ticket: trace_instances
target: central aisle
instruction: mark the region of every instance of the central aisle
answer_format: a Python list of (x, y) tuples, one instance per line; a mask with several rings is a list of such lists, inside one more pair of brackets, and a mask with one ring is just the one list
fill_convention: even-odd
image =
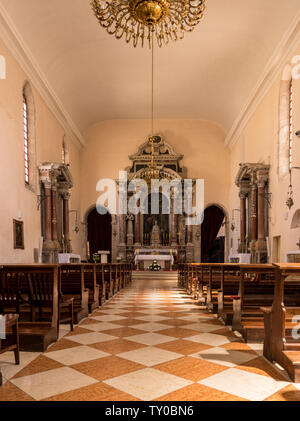
[[(0, 390), (0, 400), (72, 400), (76, 401), (91, 400), (101, 401), (147, 400), (187, 401), (202, 400), (300, 400), (300, 387), (289, 383), (286, 377), (260, 356), (262, 346), (246, 345), (211, 314), (195, 304), (187, 294), (177, 287), (177, 274), (156, 274), (136, 273), (131, 287), (124, 290), (78, 326), (73, 333), (63, 332), (65, 336), (45, 353), (36, 355), (32, 362), (12, 375), (11, 369), (4, 367), (3, 374), (7, 381)], [(0, 360), (0, 364), (8, 358), (8, 354), (4, 354)], [(21, 358), (26, 361), (26, 354), (22, 353)]]

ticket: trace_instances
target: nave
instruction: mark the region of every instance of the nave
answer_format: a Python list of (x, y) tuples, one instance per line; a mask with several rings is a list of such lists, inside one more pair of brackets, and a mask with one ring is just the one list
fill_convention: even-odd
[(99, 309), (86, 318), (70, 333), (68, 325), (61, 325), (59, 341), (48, 348), (45, 353), (21, 352), (21, 366), (14, 365), (13, 353), (6, 353), (0, 356), (4, 384), (0, 389), (0, 401), (46, 400), (55, 401), (190, 401), (259, 401), (300, 400), (300, 384), (292, 384), (284, 372), (267, 361), (262, 355), (262, 344), (246, 344), (234, 333), (217, 319), (215, 315), (202, 308), (182, 289), (178, 288), (176, 272), (149, 274), (145, 272), (134, 272), (132, 284), (121, 291)]

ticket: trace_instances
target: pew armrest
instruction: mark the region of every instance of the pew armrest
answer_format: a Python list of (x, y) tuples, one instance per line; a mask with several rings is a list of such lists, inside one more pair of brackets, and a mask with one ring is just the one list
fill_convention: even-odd
[(272, 307), (262, 307), (260, 308), (263, 313), (266, 314), (271, 314), (272, 310)]

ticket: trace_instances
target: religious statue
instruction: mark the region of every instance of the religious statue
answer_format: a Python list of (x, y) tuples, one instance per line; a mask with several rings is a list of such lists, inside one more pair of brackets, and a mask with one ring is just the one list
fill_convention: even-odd
[(161, 232), (160, 228), (157, 223), (157, 220), (155, 220), (155, 224), (153, 226), (151, 236), (151, 245), (155, 247), (161, 245)]

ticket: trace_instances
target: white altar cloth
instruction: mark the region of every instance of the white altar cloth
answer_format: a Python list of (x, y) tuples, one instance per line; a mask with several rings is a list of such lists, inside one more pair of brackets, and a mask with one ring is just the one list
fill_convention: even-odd
[(171, 254), (172, 251), (172, 254), (177, 255), (177, 250), (175, 249), (167, 248), (163, 249), (151, 248), (139, 248), (141, 249), (136, 249), (135, 252), (136, 255), (142, 254), (153, 253), (153, 252), (158, 253), (162, 253), (166, 255), (167, 254)]
[(59, 264), (69, 264), (71, 260), (72, 259), (76, 259), (78, 262), (79, 264), (81, 261), (81, 256), (76, 254), (61, 253), (59, 254), (58, 255), (58, 260)]
[(160, 255), (162, 254), (156, 255), (146, 255), (140, 254), (142, 255), (136, 255), (135, 258), (135, 264), (138, 264), (138, 261), (144, 261), (142, 262), (148, 261), (150, 267), (151, 262), (152, 264), (155, 260), (163, 267), (164, 267), (166, 261), (170, 261), (171, 265), (175, 264), (174, 263), (174, 259), (172, 255), (171, 254), (167, 255)]

